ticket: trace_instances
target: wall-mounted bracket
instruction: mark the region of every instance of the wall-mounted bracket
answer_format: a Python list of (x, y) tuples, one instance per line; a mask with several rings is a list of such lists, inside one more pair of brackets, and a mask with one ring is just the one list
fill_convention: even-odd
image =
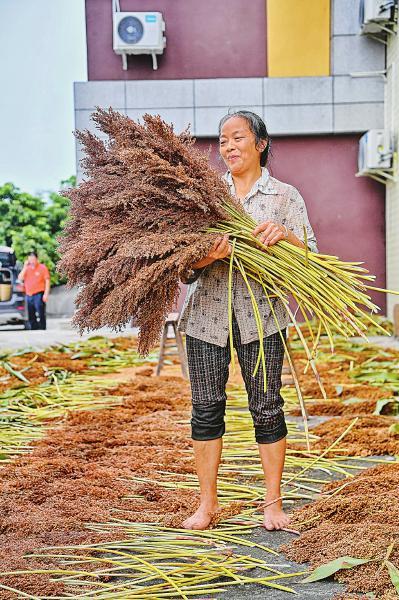
[(395, 183), (399, 182), (398, 173), (398, 161), (397, 152), (393, 152), (392, 157), (392, 162), (393, 166), (391, 168), (383, 169), (375, 169), (368, 171), (362, 171), (355, 174), (356, 177), (369, 177), (385, 185), (390, 182)]
[(386, 84), (387, 80), (387, 71), (388, 70), (384, 69), (382, 70), (375, 71), (355, 72), (351, 72), (350, 71), (349, 76), (353, 78), (364, 78), (381, 77)]

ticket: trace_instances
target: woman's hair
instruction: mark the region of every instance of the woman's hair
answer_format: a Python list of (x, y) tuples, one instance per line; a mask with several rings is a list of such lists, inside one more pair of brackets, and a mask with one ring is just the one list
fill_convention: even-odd
[(267, 146), (262, 152), (260, 158), (260, 166), (266, 166), (270, 150), (271, 144), (270, 138), (265, 124), (261, 117), (251, 111), (241, 110), (230, 112), (221, 119), (219, 123), (219, 136), (220, 136), (222, 127), (226, 121), (232, 117), (240, 117), (246, 120), (250, 129), (255, 136), (256, 147), (262, 140), (267, 140)]

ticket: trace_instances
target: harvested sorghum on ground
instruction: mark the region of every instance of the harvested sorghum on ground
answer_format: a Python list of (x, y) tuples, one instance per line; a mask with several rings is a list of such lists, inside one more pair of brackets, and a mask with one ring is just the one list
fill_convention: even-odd
[[(320, 416), (324, 415), (329, 416), (356, 416), (364, 414), (373, 414), (376, 408), (376, 400), (362, 400), (355, 403), (345, 404), (339, 399), (326, 400), (308, 401), (306, 404), (307, 410), (309, 415), (316, 415)], [(292, 416), (300, 416), (301, 412), (300, 407), (296, 407), (289, 411)]]
[[(198, 506), (198, 495), (192, 490), (157, 490), (146, 493), (141, 484), (122, 481), (136, 476), (155, 477), (160, 470), (178, 474), (194, 472), (188, 425), (189, 385), (183, 379), (176, 377), (137, 377), (134, 382), (121, 385), (119, 391), (124, 397), (124, 406), (102, 410), (71, 412), (65, 420), (55, 424), (45, 437), (34, 445), (33, 451), (4, 466), (1, 471), (0, 522), (0, 540), (2, 551), (0, 559), (0, 571), (23, 569), (48, 568), (59, 565), (49, 559), (22, 558), (25, 553), (35, 551), (44, 546), (92, 543), (111, 538), (85, 529), (85, 522), (107, 522), (114, 514), (111, 509), (125, 510), (118, 516), (141, 522), (170, 522), (171, 516), (180, 523)], [(21, 575), (2, 578), (2, 583), (31, 594), (52, 596), (62, 593), (61, 583), (51, 583), (46, 575)], [(15, 594), (1, 590), (1, 599), (15, 598)], [(127, 495), (135, 495), (141, 488), (142, 498), (126, 500)]]
[[(361, 417), (338, 445), (344, 455), (355, 456), (390, 455), (399, 455), (399, 434), (389, 432), (390, 428), (393, 424), (398, 423), (398, 419), (393, 417), (385, 416), (370, 415)], [(313, 448), (320, 449), (327, 449), (351, 423), (354, 419), (347, 417), (337, 417), (329, 420), (311, 429), (313, 434), (320, 436), (319, 440), (313, 443)], [(334, 451), (338, 450), (334, 447)]]
[(397, 540), (389, 559), (399, 568), (399, 464), (395, 463), (368, 469), (349, 481), (339, 481), (327, 484), (324, 488), (324, 495), (318, 500), (295, 511), (292, 518), (291, 526), (302, 531), (301, 536), (281, 549), (289, 558), (298, 562), (308, 562), (315, 567), (345, 555), (358, 558), (369, 558), (378, 560), (347, 570), (342, 570), (335, 576), (338, 580), (347, 584), (349, 592), (374, 592), (378, 598), (388, 598), (393, 589), (387, 570), (382, 564), (389, 546), (393, 540)]

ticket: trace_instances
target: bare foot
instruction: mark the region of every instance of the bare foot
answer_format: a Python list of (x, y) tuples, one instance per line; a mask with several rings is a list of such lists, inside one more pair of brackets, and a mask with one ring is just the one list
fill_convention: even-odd
[[(287, 527), (290, 521), (289, 517), (285, 513), (282, 508), (282, 500), (277, 500), (277, 501), (264, 507), (264, 521), (263, 523), (265, 528), (270, 531), (273, 530), (280, 530)], [(265, 503), (267, 504), (276, 498), (270, 497), (266, 497)]]
[(201, 504), (195, 513), (190, 517), (183, 522), (182, 527), (186, 529), (195, 530), (204, 530), (210, 525), (212, 518), (214, 514), (219, 508), (218, 504), (211, 505), (207, 504)]

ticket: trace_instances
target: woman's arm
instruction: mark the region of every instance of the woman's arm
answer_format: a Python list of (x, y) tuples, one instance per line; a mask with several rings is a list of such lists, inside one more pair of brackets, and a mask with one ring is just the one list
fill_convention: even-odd
[(231, 251), (231, 247), (228, 241), (228, 235), (224, 236), (219, 236), (215, 241), (207, 256), (191, 265), (191, 273), (188, 273), (186, 277), (181, 277), (181, 281), (186, 284), (194, 283), (205, 267), (217, 260), (222, 259), (230, 255)]
[(304, 200), (299, 192), (296, 188), (291, 188), (291, 193), (288, 202), (288, 208), (287, 213), (280, 224), (270, 221), (262, 223), (255, 228), (254, 235), (260, 234), (258, 239), (267, 246), (272, 245), (283, 239), (296, 246), (303, 248), (305, 247), (304, 240), (304, 227), (306, 228), (307, 236), (307, 243), (310, 251), (318, 253), (317, 241), (309, 220)]

